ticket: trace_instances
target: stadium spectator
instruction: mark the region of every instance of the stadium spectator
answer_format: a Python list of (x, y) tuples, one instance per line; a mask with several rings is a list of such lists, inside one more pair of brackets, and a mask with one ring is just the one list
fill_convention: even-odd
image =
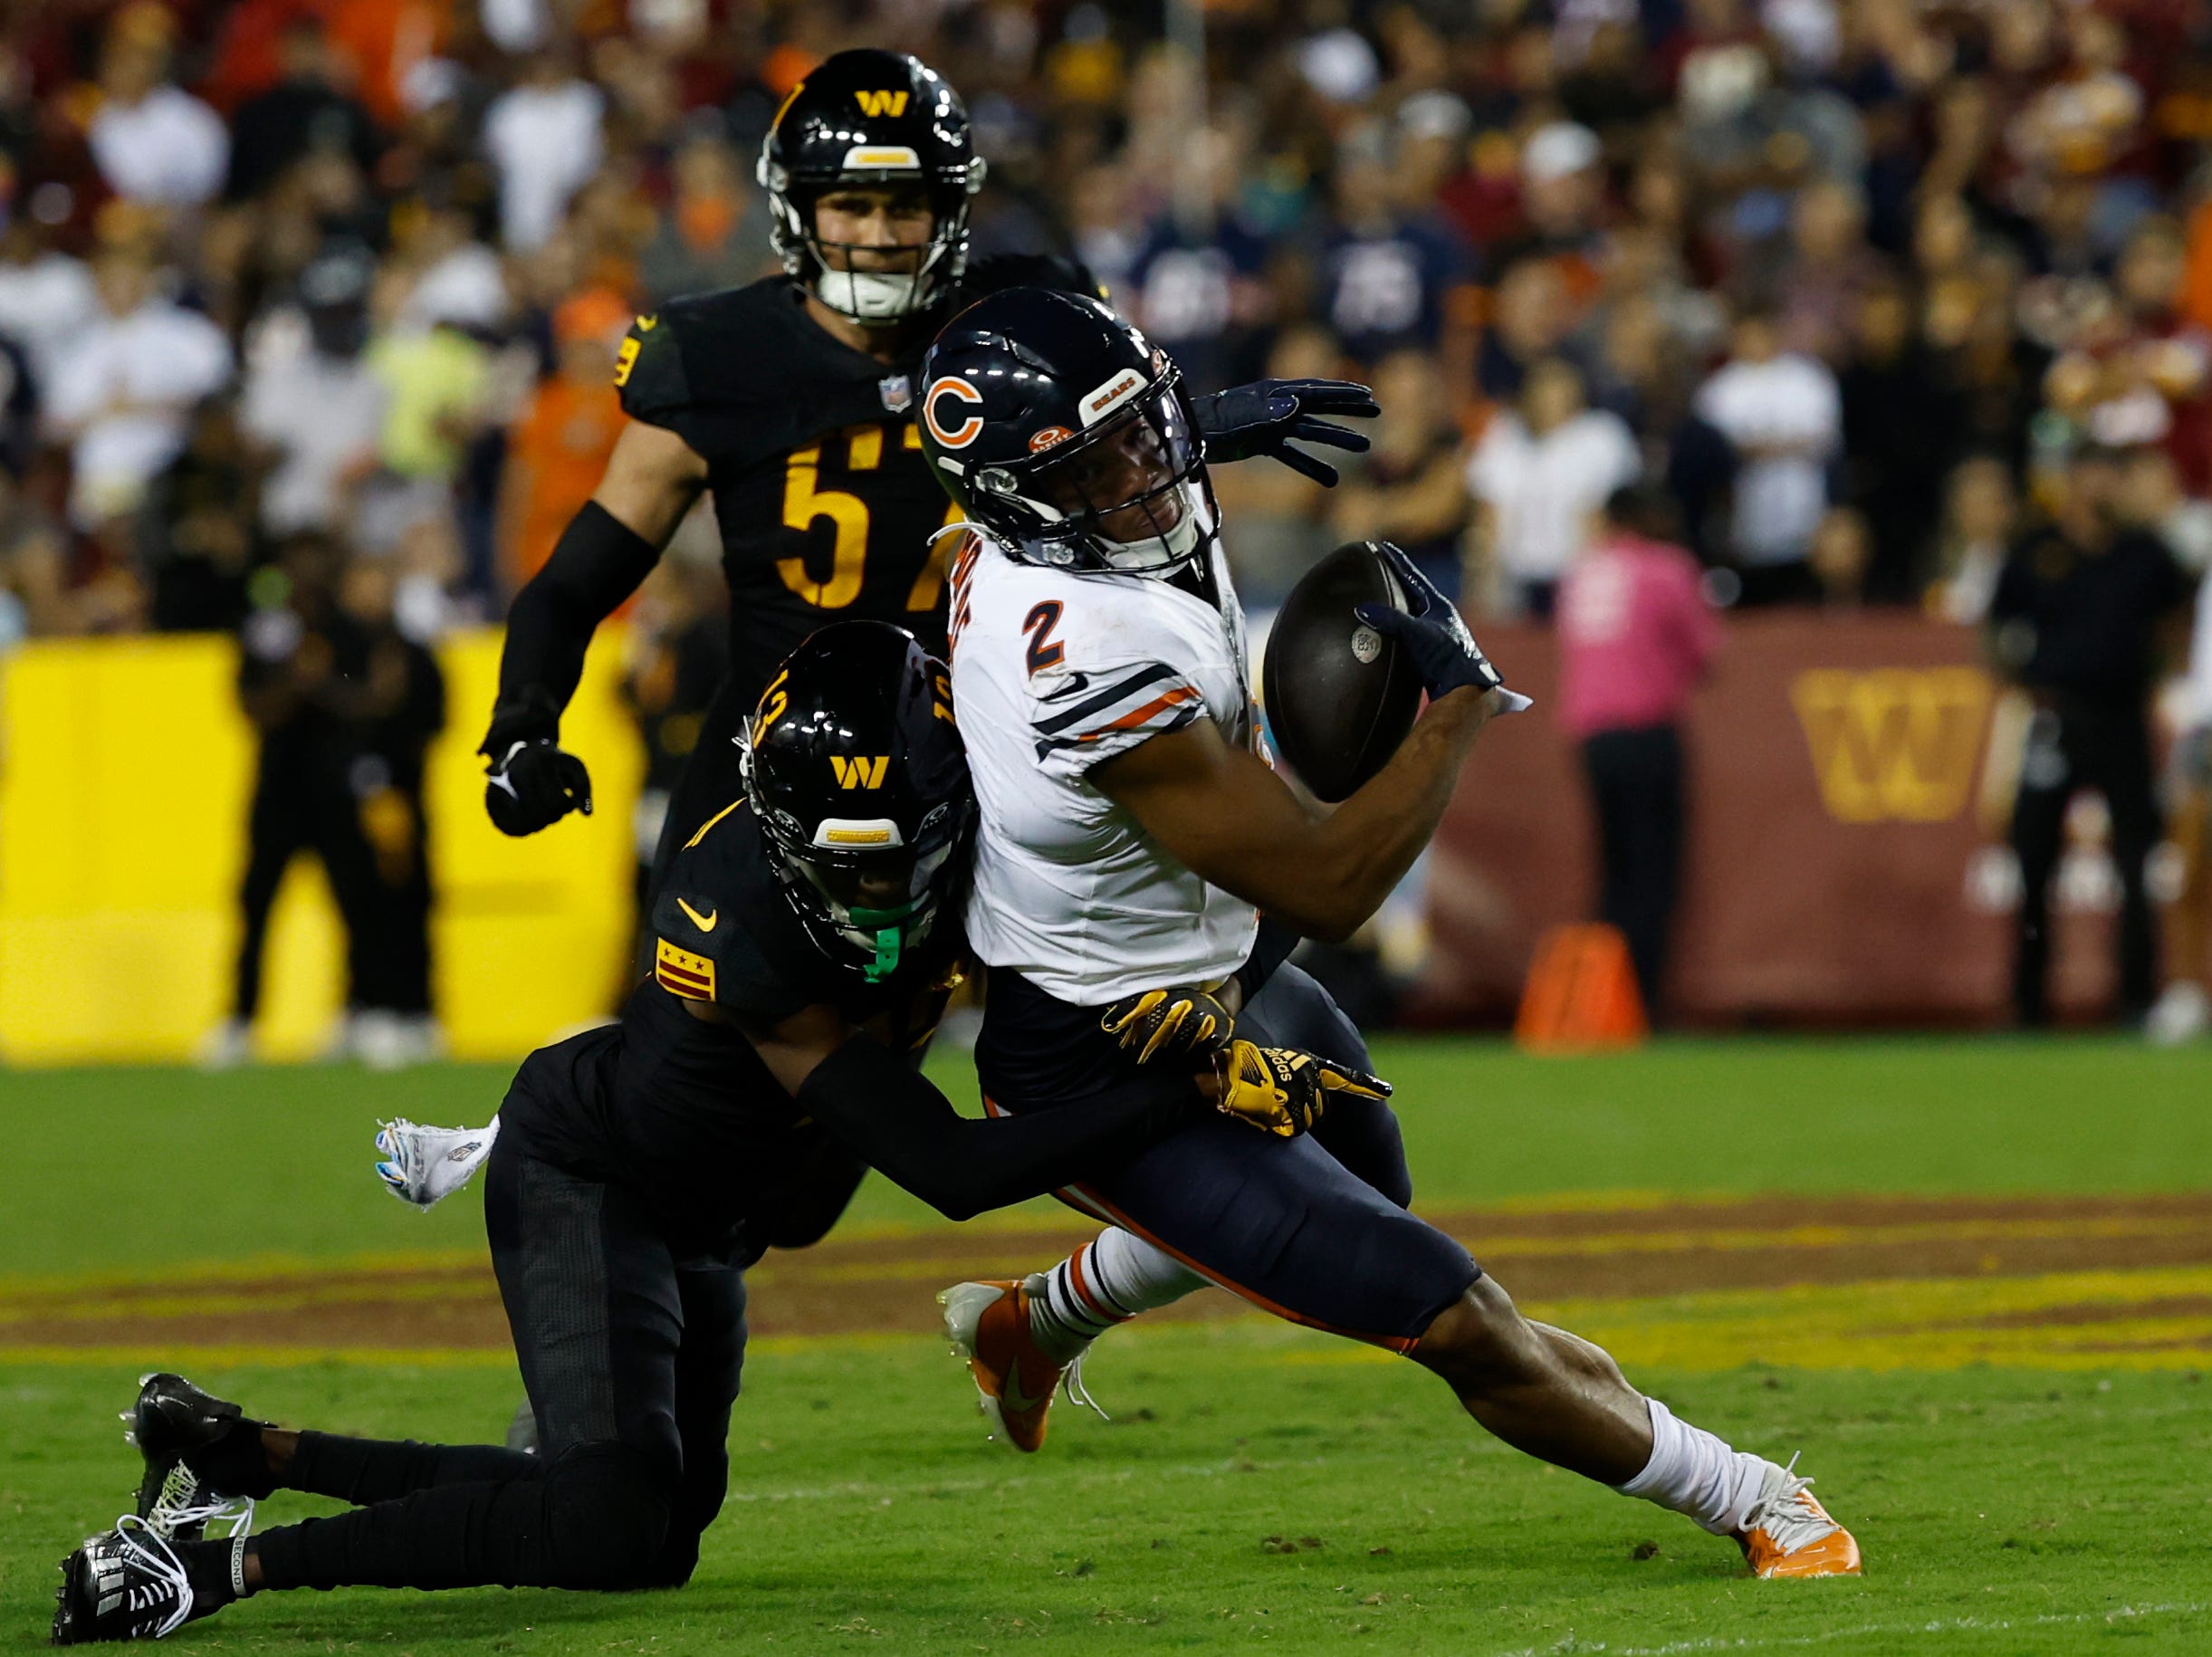
[(2008, 553), (2016, 510), (2012, 474), (2002, 459), (1980, 455), (1960, 462), (1947, 479), (1935, 579), (1926, 596), (1929, 610), (1942, 618), (1966, 625), (1978, 625), (1985, 618)]
[(1776, 319), (1769, 311), (1749, 306), (1738, 313), (1731, 331), (1730, 359), (1699, 389), (1697, 413), (1727, 438), (1736, 454), (1730, 547), (1741, 583), (1740, 601), (1748, 605), (1805, 600), (1816, 596), (1805, 559), (1828, 501), (1826, 469), (1841, 436), (1840, 399), (1834, 378), (1824, 365), (1803, 354), (1783, 350)]
[(1471, 310), (1467, 255), (1455, 233), (1422, 202), (1411, 212), (1402, 201), (1399, 177), (1379, 133), (1357, 143), (1346, 143), (1338, 151), (1330, 220), (1320, 239), (1317, 309), (1353, 361), (1370, 368), (1395, 350), (1410, 347), (1433, 351), (1463, 379), (1473, 360), (1473, 339), (1465, 322)]
[(493, 101), (484, 114), (484, 142), (499, 172), (502, 234), (508, 247), (523, 252), (540, 247), (554, 235), (570, 198), (597, 172), (604, 154), (601, 126), (606, 100), (599, 89), (572, 73), (561, 53), (551, 49), (532, 52), (514, 86)]
[(0, 656), (29, 638), (81, 631), (67, 587), (67, 542), (62, 530), (27, 494), (14, 476), (0, 469)]
[(2122, 519), (2122, 458), (2110, 450), (2084, 445), (2073, 455), (2054, 492), (2057, 498), (2048, 519), (2031, 527), (2016, 544), (1999, 577), (1989, 611), (1993, 656), (2001, 670), (2025, 688), (2035, 704), (2021, 766), (2011, 840), (2022, 871), (2012, 1000), (2019, 1022), (2032, 1028), (2048, 1023), (2049, 891), (2064, 844), (2068, 804), (2079, 790), (2095, 788), (2108, 806), (2112, 857), (2121, 888), (2118, 952), (2120, 1014), (2139, 1021), (2153, 1004), (2157, 976), (2157, 941), (2147, 885), (2147, 861), (2159, 837), (2159, 815), (2153, 794), (2148, 704), (2160, 627), (2186, 598), (2185, 580), (2161, 540)]
[(749, 184), (728, 144), (713, 133), (704, 133), (688, 139), (675, 156), (673, 169), (674, 193), (639, 257), (638, 278), (644, 300), (654, 303), (677, 295), (743, 283), (777, 267), (770, 252), (766, 206)]
[(1594, 541), (1568, 568), (1559, 589), (1557, 626), (1561, 649), (1558, 723), (1578, 742), (1591, 793), (1600, 847), (1600, 918), (1622, 931), (1647, 1009), (1655, 1017), (1664, 1014), (1666, 968), (1683, 849), (1685, 769), (1679, 723), (1719, 644), (1719, 626), (1702, 595), (1700, 565), (1687, 551), (1658, 538), (1669, 512), (1661, 491), (1631, 482), (1610, 494)]
[(571, 517), (589, 499), (611, 454), (625, 417), (611, 377), (616, 350), (632, 316), (618, 294), (596, 289), (567, 301), (555, 313), (556, 369), (535, 388), (510, 433), (500, 531), (502, 586), (513, 592), (543, 565)]
[(1935, 364), (1914, 331), (1911, 296), (1901, 283), (1882, 280), (1860, 294), (1852, 309), (1847, 346), (1839, 385), (1844, 494), (1865, 518), (1872, 544), (1866, 596), (1878, 603), (1905, 603), (1915, 599), (1930, 578), (1930, 544), (1957, 438), (1958, 413), (1940, 383)]
[(85, 531), (136, 511), (148, 481), (182, 448), (190, 408), (230, 383), (232, 351), (222, 332), (205, 316), (184, 309), (158, 292), (156, 273), (133, 252), (103, 254), (94, 272), (101, 312), (61, 355), (46, 410), (52, 425), (72, 445), (71, 520)]
[(1556, 586), (1587, 539), (1593, 516), (1614, 490), (1636, 477), (1642, 464), (1633, 436), (1616, 415), (1585, 407), (1582, 375), (1566, 359), (1553, 356), (1530, 366), (1515, 408), (1496, 415), (1468, 464), (1467, 486), (1478, 504), (1479, 544), (1500, 599), (1514, 613), (1550, 616)]
[(88, 143), (103, 181), (118, 196), (165, 208), (191, 209), (212, 199), (223, 187), (229, 158), (230, 134), (220, 116), (170, 79), (174, 21), (170, 13), (151, 0), (138, 0), (114, 14), (102, 53), (98, 84), (99, 106), (88, 129)]
[(1852, 507), (1832, 507), (1824, 513), (1814, 537), (1806, 560), (1816, 585), (1823, 608), (1843, 610), (1856, 609), (1867, 601), (1869, 575), (1873, 560), (1872, 537), (1865, 515)]
[(49, 397), (64, 349), (74, 344), (100, 315), (100, 300), (91, 272), (84, 262), (53, 246), (47, 228), (29, 213), (11, 214), (0, 232), (0, 333), (19, 343), (27, 353), (38, 396)]
[(278, 40), (278, 77), (274, 83), (241, 103), (231, 119), (229, 167), (224, 195), (232, 203), (256, 198), (297, 161), (312, 153), (340, 153), (365, 173), (373, 168), (380, 150), (380, 135), (374, 119), (362, 104), (340, 89), (323, 20), (313, 13), (302, 12), (286, 19)]
[(354, 493), (374, 469), (389, 391), (364, 360), (375, 263), (366, 248), (342, 244), (327, 251), (301, 274), (296, 304), (264, 318), (256, 334), (244, 378), (242, 417), (245, 430), (276, 456), (262, 501), (262, 528), (272, 537), (340, 527)]
[(248, 613), (248, 582), (263, 554), (258, 528), (266, 461), (242, 430), (236, 410), (225, 397), (205, 399), (191, 415), (185, 446), (151, 483), (140, 511), (137, 551), (150, 587), (150, 625), (162, 631), (233, 631)]
[(1363, 462), (1353, 465), (1329, 501), (1331, 524), (1336, 540), (1386, 539), (1398, 544), (1445, 593), (1456, 596), (1460, 589), (1464, 532), (1470, 514), (1465, 440), (1454, 418), (1444, 373), (1428, 352), (1407, 349), (1385, 358), (1374, 377), (1377, 399), (1384, 411), (1372, 435), (1374, 446)]

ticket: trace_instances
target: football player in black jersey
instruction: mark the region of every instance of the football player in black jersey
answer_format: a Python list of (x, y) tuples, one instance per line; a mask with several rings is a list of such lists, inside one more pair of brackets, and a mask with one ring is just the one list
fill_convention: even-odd
[[(953, 515), (918, 445), (913, 375), (932, 336), (953, 311), (991, 291), (1023, 284), (1094, 292), (1090, 274), (1067, 259), (1009, 255), (968, 263), (968, 208), (985, 175), (958, 94), (914, 57), (856, 49), (829, 57), (790, 94), (765, 139), (759, 168), (786, 273), (742, 287), (673, 300), (637, 322), (623, 343), (616, 377), (628, 418), (599, 487), (512, 607), (493, 717), (481, 749), (490, 763), (487, 810), (506, 833), (531, 834), (592, 803), (587, 767), (559, 747), (559, 719), (577, 685), (592, 630), (636, 589), (702, 491), (712, 493), (731, 594), (732, 666), (666, 818), (656, 867), (733, 791), (736, 730), (775, 663), (817, 626), (847, 618), (894, 621), (937, 652), (944, 649), (943, 529)], [(1327, 465), (1285, 445), (1289, 438), (1365, 450), (1367, 440), (1316, 417), (1376, 412), (1365, 388), (1331, 381), (1268, 381), (1198, 400), (1201, 427), (1215, 462), (1266, 453), (1331, 482)]]
[[(167, 1373), (148, 1377), (129, 1418), (147, 1466), (137, 1510), (65, 1560), (54, 1643), (159, 1637), (251, 1592), (295, 1587), (532, 1585), (614, 1590), (682, 1584), (725, 1493), (728, 1428), (745, 1345), (743, 1271), (766, 1248), (834, 1219), (790, 1211), (810, 1163), (850, 1149), (953, 1219), (1027, 1198), (1125, 1159), (1216, 1106), (1277, 1135), (1309, 1126), (1328, 1091), (1381, 1086), (1278, 1049), (1214, 1079), (1205, 1042), (1178, 1049), (1193, 1087), (1139, 1086), (1091, 1108), (993, 1121), (961, 1118), (914, 1063), (964, 961), (958, 910), (975, 809), (943, 666), (897, 627), (862, 621), (819, 629), (774, 675), (751, 723), (743, 791), (687, 838), (652, 913), (657, 959), (617, 1022), (538, 1051), (517, 1072), (488, 1167), (485, 1212), (493, 1258), (540, 1435), (540, 1451), (368, 1441), (275, 1428)], [(206, 1526), (280, 1487), (355, 1503), (339, 1517), (210, 1539)]]

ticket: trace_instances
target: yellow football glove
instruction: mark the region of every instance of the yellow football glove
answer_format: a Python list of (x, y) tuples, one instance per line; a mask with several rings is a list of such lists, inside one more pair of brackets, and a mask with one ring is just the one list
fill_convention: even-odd
[(1261, 1047), (1249, 1040), (1237, 1039), (1217, 1058), (1218, 1109), (1264, 1131), (1288, 1139), (1308, 1131), (1321, 1119), (1329, 1096), (1340, 1092), (1365, 1098), (1388, 1098), (1391, 1086), (1377, 1077), (1331, 1064), (1300, 1049)]
[(1136, 1049), (1140, 1063), (1161, 1058), (1211, 1058), (1230, 1042), (1234, 1020), (1221, 1001), (1202, 986), (1183, 985), (1162, 990), (1150, 990), (1125, 998), (1107, 1009), (1101, 1020), (1102, 1030), (1118, 1037), (1121, 1049)]

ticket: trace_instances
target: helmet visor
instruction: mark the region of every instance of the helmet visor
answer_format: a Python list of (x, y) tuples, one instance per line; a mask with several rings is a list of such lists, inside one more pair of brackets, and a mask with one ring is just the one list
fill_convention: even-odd
[(1183, 541), (1195, 505), (1185, 485), (1197, 470), (1201, 452), (1181, 398), (1173, 395), (1173, 383), (1163, 380), (1127, 410), (1083, 439), (1065, 455), (1049, 454), (1029, 474), (1023, 492), (1100, 541), (1134, 548), (1154, 541), (1168, 542)]
[(800, 850), (785, 853), (788, 865), (819, 895), (837, 925), (867, 931), (898, 925), (912, 918), (925, 902), (954, 848), (951, 839), (931, 847), (890, 848), (865, 855), (834, 855)]

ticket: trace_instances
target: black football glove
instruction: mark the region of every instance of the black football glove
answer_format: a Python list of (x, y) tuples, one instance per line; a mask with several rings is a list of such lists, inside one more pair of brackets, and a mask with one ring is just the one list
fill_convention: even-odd
[(1228, 463), (1266, 455), (1328, 487), (1340, 481), (1336, 466), (1288, 445), (1293, 439), (1358, 453), (1370, 449), (1368, 437), (1318, 416), (1366, 419), (1380, 415), (1370, 388), (1352, 382), (1329, 379), (1264, 379), (1193, 399), (1195, 423), (1210, 462)]
[(1288, 1138), (1310, 1131), (1323, 1116), (1328, 1097), (1337, 1092), (1372, 1100), (1390, 1097), (1390, 1085), (1375, 1076), (1335, 1065), (1302, 1050), (1261, 1046), (1237, 1039), (1217, 1060), (1218, 1109), (1273, 1135)]
[(1112, 1004), (1102, 1017), (1101, 1029), (1118, 1037), (1122, 1049), (1136, 1049), (1140, 1064), (1160, 1057), (1208, 1059), (1230, 1044), (1234, 1022), (1222, 1003), (1202, 987), (1185, 985), (1139, 992)]
[(1356, 617), (1376, 631), (1397, 639), (1408, 652), (1432, 700), (1462, 686), (1499, 693), (1500, 712), (1518, 712), (1531, 706), (1530, 699), (1504, 688), (1501, 678), (1471, 636), (1454, 605), (1400, 548), (1386, 541), (1374, 543), (1405, 587), (1409, 609), (1403, 611), (1384, 604), (1368, 603), (1354, 607)]
[(518, 741), (489, 763), (484, 805), (494, 826), (508, 836), (522, 837), (545, 829), (573, 809), (590, 816), (593, 808), (590, 781), (585, 763), (548, 738)]

